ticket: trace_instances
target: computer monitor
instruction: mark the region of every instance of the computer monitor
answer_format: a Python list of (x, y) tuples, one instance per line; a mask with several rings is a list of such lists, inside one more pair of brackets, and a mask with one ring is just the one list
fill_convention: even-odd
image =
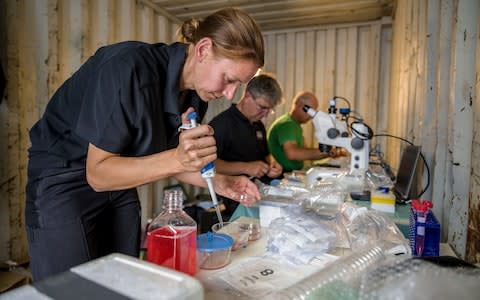
[(398, 169), (396, 181), (394, 185), (393, 191), (395, 194), (398, 202), (403, 203), (408, 200), (416, 196), (411, 192), (415, 190), (414, 187), (417, 169), (417, 165), (421, 150), (421, 146), (409, 145), (402, 152), (401, 160)]

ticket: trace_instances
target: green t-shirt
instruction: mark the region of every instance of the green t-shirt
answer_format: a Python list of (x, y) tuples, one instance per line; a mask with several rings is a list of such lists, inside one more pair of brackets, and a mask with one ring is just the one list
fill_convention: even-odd
[(303, 161), (291, 160), (286, 158), (283, 148), (283, 144), (288, 141), (292, 141), (296, 142), (298, 146), (303, 147), (303, 133), (302, 128), (299, 123), (292, 119), (290, 115), (287, 113), (275, 120), (268, 130), (267, 139), (269, 151), (283, 168), (286, 171), (298, 170), (303, 168)]

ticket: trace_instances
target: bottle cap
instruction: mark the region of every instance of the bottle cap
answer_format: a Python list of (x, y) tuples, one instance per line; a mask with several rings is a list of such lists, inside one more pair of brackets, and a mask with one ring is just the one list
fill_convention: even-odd
[(383, 186), (381, 186), (377, 188), (377, 190), (383, 193), (389, 193), (390, 190), (389, 187)]
[(412, 206), (415, 211), (422, 212), (427, 212), (431, 207), (432, 209), (433, 205), (432, 201), (420, 199), (413, 199), (412, 202)]
[(220, 233), (213, 233), (209, 231), (209, 232), (203, 234), (197, 235), (197, 250), (204, 252), (215, 252), (220, 250), (224, 250), (228, 249), (232, 247), (234, 243), (233, 238), (228, 235)]

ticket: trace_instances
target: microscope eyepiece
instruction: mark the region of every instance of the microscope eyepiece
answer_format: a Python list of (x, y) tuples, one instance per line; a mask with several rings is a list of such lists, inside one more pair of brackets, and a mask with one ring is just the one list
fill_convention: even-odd
[(308, 111), (311, 107), (310, 106), (305, 104), (303, 107), (303, 111), (307, 113)]

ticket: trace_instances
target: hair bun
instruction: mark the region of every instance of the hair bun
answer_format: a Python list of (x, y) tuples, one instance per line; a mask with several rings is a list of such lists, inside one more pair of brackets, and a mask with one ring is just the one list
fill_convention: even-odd
[(183, 22), (183, 23), (178, 29), (176, 34), (178, 42), (179, 41), (185, 43), (194, 43), (195, 41), (195, 33), (200, 23), (201, 22), (196, 19), (192, 18)]

